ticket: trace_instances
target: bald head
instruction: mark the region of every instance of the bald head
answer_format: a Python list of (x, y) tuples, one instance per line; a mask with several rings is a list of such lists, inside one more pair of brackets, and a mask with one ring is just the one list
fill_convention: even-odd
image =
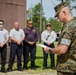
[(68, 6), (65, 7), (60, 10), (63, 11), (64, 15), (64, 21), (66, 22), (72, 19), (73, 18), (71, 14), (70, 7)]
[(15, 22), (14, 25), (19, 25), (19, 22)]
[(61, 9), (61, 11), (65, 11), (67, 14), (71, 14), (70, 7), (68, 6), (65, 7)]
[(19, 22), (15, 22), (14, 25), (15, 29), (19, 29)]

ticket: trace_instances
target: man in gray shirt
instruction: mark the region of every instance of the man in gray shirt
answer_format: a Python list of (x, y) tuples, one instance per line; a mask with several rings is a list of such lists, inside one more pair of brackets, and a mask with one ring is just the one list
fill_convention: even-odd
[(19, 22), (15, 22), (14, 24), (14, 28), (12, 30), (11, 28), (10, 35), (11, 42), (10, 51), (10, 57), (9, 64), (9, 68), (7, 69), (9, 72), (12, 71), (12, 67), (14, 62), (15, 55), (17, 54), (17, 67), (19, 71), (22, 71), (21, 56), (22, 54), (22, 43), (24, 39), (25, 35), (23, 30), (19, 28)]
[(6, 58), (7, 48), (6, 43), (7, 43), (9, 38), (8, 31), (7, 30), (3, 28), (4, 24), (4, 21), (2, 20), (0, 20), (0, 47), (1, 59), (2, 59), (1, 62), (1, 72), (5, 72), (4, 73), (6, 72), (5, 67)]
[[(56, 39), (56, 37), (57, 37), (55, 32), (51, 30), (51, 24), (49, 22), (46, 26), (46, 30), (43, 31), (41, 37), (41, 38), (44, 43), (44, 45), (48, 46), (49, 47), (54, 48), (54, 43)], [(44, 61), (43, 62), (43, 69), (46, 69), (47, 67), (47, 63), (48, 53), (45, 52), (43, 48)], [(51, 68), (54, 69), (55, 69), (54, 56), (54, 54), (52, 53), (50, 54), (51, 64)]]

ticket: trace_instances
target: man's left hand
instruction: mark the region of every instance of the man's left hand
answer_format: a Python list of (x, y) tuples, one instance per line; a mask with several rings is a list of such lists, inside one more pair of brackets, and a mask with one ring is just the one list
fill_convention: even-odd
[(4, 43), (2, 43), (1, 42), (0, 47), (3, 47), (4, 45)]

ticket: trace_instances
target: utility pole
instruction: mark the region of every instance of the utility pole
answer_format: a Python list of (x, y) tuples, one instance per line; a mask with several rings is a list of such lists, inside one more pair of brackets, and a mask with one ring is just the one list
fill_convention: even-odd
[(42, 27), (42, 0), (41, 0), (40, 5), (41, 3), (40, 8), (40, 41), (41, 43), (41, 39)]
[(32, 9), (32, 5), (31, 3), (30, 13), (31, 21), (32, 21), (33, 12)]
[(62, 0), (62, 2), (63, 4), (64, 0)]

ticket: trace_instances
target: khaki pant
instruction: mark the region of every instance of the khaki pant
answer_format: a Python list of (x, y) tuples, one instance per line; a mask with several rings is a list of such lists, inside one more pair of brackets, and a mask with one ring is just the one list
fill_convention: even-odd
[(76, 73), (72, 73), (62, 72), (57, 71), (57, 75), (76, 75)]

